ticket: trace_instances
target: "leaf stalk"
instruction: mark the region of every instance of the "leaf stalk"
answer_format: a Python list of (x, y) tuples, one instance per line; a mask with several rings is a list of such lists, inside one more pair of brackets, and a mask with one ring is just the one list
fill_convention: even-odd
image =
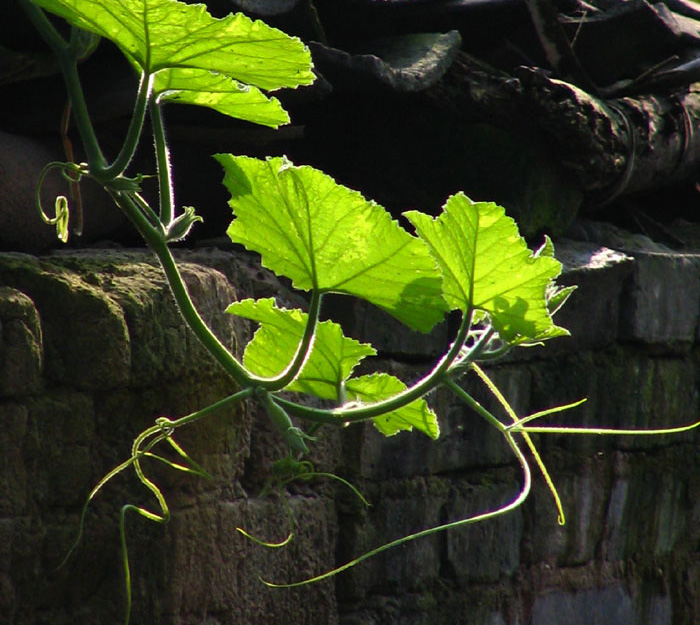
[(160, 207), (160, 220), (166, 226), (172, 222), (175, 217), (174, 194), (172, 180), (172, 170), (169, 150), (167, 144), (164, 124), (161, 107), (156, 98), (151, 94), (150, 112), (153, 138), (156, 158), (159, 189)]
[(448, 380), (449, 368), (458, 357), (470, 330), (473, 311), (471, 309), (463, 315), (459, 330), (449, 350), (429, 373), (412, 386), (392, 397), (366, 406), (358, 406), (353, 405), (331, 409), (322, 409), (301, 405), (283, 398), (276, 398), (277, 402), (291, 415), (317, 423), (330, 423), (341, 425), (367, 420), (399, 409), (422, 397)]
[(318, 323), (323, 293), (315, 288), (312, 292), (307, 319), (307, 321), (302, 338), (292, 359), (287, 367), (277, 376), (266, 380), (259, 384), (270, 392), (278, 391), (286, 387), (296, 378), (303, 368), (311, 353)]
[(97, 180), (106, 184), (123, 174), (134, 156), (143, 131), (143, 127), (154, 80), (153, 74), (142, 73), (138, 88), (136, 100), (129, 127), (122, 147), (114, 162), (106, 168), (93, 173)]

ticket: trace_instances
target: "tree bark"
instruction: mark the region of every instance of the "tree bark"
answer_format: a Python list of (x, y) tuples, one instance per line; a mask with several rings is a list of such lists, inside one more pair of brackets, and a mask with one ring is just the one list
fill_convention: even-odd
[(493, 71), (466, 54), (460, 54), (444, 79), (425, 94), (428, 98), (468, 119), (489, 123), (502, 128), (533, 127), (558, 158), (576, 176), (587, 197), (586, 206), (603, 205), (624, 194), (658, 188), (687, 179), (695, 173), (700, 163), (700, 82), (662, 93), (604, 99), (595, 96), (572, 84), (551, 78), (536, 69), (520, 67), (514, 76)]

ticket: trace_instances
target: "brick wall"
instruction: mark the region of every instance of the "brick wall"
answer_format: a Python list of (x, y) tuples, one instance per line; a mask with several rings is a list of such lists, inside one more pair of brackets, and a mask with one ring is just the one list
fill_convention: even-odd
[[(329, 581), (299, 589), (271, 590), (258, 581), (295, 581), (326, 570), (395, 537), (500, 506), (516, 494), (523, 477), (501, 437), (447, 394), (430, 397), (440, 416), (442, 435), (436, 443), (417, 433), (384, 439), (369, 425), (321, 432), (312, 454), (316, 467), (350, 478), (373, 504), (366, 509), (337, 482), (319, 480), (292, 485), (287, 493), (261, 496), (273, 462), (285, 453), (278, 438), (250, 406), (239, 406), (182, 430), (175, 437), (212, 476), (212, 481), (171, 472), (154, 463), (149, 468), (168, 496), (173, 518), (167, 526), (152, 524), (133, 514), (127, 520), (134, 589), (134, 623), (410, 625), (691, 624), (700, 619), (700, 457), (695, 434), (649, 438), (540, 436), (536, 439), (563, 500), (568, 522), (561, 527), (545, 484), (535, 473), (533, 492), (524, 506), (506, 517), (418, 540), (378, 556)], [(182, 325), (158, 267), (142, 252), (100, 251), (35, 257), (13, 253), (0, 256), (0, 623), (115, 623), (123, 618), (123, 596), (117, 525), (120, 507), (127, 502), (157, 508), (130, 476), (120, 476), (95, 498), (86, 517), (85, 536), (67, 564), (56, 569), (74, 539), (83, 502), (99, 478), (129, 455), (132, 438), (159, 416), (181, 416), (236, 390)], [(557, 252), (568, 268), (563, 280), (580, 286), (557, 320), (574, 334), (539, 348), (518, 351), (489, 370), (520, 414), (587, 397), (586, 405), (557, 417), (556, 422), (617, 427), (669, 427), (698, 419), (697, 345), (700, 267), (697, 256), (642, 252), (625, 254), (587, 243), (560, 242)], [(185, 277), (198, 306), (224, 342), (241, 348), (251, 329), (219, 312), (237, 297), (274, 294), (294, 299), (245, 257), (220, 251), (182, 253)], [(371, 340), (380, 350), (380, 365), (407, 379), (418, 376), (448, 342), (448, 323), (428, 338), (411, 333), (360, 303), (331, 299), (326, 306), (356, 338)], [(285, 549), (264, 549), (237, 533), (237, 526), (264, 540), (281, 541), (289, 530), (287, 505), (294, 520), (294, 538)], [(464, 381), (482, 402), (496, 406), (474, 379)]]

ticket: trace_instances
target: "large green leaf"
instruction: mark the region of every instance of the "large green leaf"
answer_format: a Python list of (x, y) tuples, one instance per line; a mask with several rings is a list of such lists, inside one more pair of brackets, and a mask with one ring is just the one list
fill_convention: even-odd
[(154, 82), (154, 91), (160, 103), (169, 101), (208, 107), (228, 116), (275, 128), (289, 122), (289, 117), (277, 99), (268, 97), (255, 87), (243, 84), (223, 75), (200, 69), (176, 68), (162, 70), (157, 73)]
[(470, 308), (488, 313), (501, 338), (507, 341), (539, 340), (565, 334), (565, 330), (555, 327), (547, 306), (546, 292), (548, 288), (561, 271), (561, 265), (550, 252), (549, 247), (541, 253), (532, 253), (520, 235), (514, 221), (506, 216), (503, 208), (492, 203), (474, 202), (460, 192), (449, 198), (440, 217), (434, 218), (412, 210), (405, 215), (413, 223), (420, 237), (426, 241), (443, 274), (444, 296), (451, 308), (466, 311)]
[(277, 274), (289, 277), (298, 289), (341, 292), (365, 299), (380, 307), (410, 327), (427, 333), (442, 318), (447, 307), (441, 295), (441, 276), (425, 244), (402, 229), (386, 210), (358, 193), (336, 183), (330, 176), (310, 167), (296, 167), (284, 158), (257, 159), (221, 154), (216, 157), (225, 169), (224, 183), (231, 193), (230, 204), (236, 217), (227, 232), (232, 239), (261, 254), (263, 264)]
[(32, 0), (39, 6), (66, 19), (69, 23), (113, 41), (134, 65), (147, 73), (152, 73), (169, 68), (187, 68), (202, 69), (226, 75), (238, 81), (268, 90), (310, 84), (314, 80), (308, 51), (300, 40), (241, 14), (231, 15), (221, 19), (213, 18), (202, 4), (188, 4), (174, 0)]
[[(415, 428), (434, 439), (439, 438), (439, 427), (436, 415), (429, 407), (425, 400), (419, 399), (398, 409), (373, 419), (374, 426), (385, 436), (391, 436), (403, 430), (411, 431)], [(348, 399), (362, 403), (372, 403), (393, 397), (406, 389), (406, 385), (399, 379), (387, 374), (380, 373), (349, 379), (346, 383), (346, 394)]]
[[(306, 327), (308, 315), (300, 310), (279, 309), (272, 298), (257, 300), (248, 299), (233, 303), (227, 308), (227, 312), (259, 322), (260, 326), (251, 342), (247, 345), (244, 355), (244, 365), (258, 376), (271, 377), (278, 375), (292, 359)], [(344, 336), (339, 325), (330, 321), (318, 323), (311, 353), (298, 377), (286, 390), (311, 394), (323, 399), (338, 400), (342, 382), (350, 376), (354, 367), (365, 357), (376, 353), (373, 347)]]

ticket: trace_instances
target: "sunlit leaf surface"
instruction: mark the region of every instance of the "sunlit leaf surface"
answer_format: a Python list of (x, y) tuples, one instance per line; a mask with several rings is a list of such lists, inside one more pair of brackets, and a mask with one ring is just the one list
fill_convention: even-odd
[(471, 307), (488, 313), (501, 338), (507, 341), (527, 339), (540, 340), (567, 333), (564, 329), (554, 327), (545, 296), (548, 288), (561, 271), (561, 264), (552, 256), (549, 243), (538, 255), (530, 251), (512, 219), (506, 216), (503, 208), (493, 203), (473, 202), (460, 192), (449, 198), (440, 216), (436, 218), (414, 211), (404, 214), (414, 225), (420, 237), (426, 241), (443, 274), (444, 296), (451, 308), (466, 311)]
[[(244, 365), (258, 376), (271, 377), (278, 375), (292, 359), (304, 332), (308, 316), (303, 311), (278, 308), (272, 298), (257, 300), (248, 299), (233, 303), (227, 308), (227, 312), (258, 322), (260, 326), (251, 342), (247, 345), (244, 355)], [(341, 383), (351, 374), (354, 367), (365, 357), (377, 353), (371, 346), (344, 336), (339, 325), (329, 320), (318, 324), (317, 331), (310, 355), (298, 377), (286, 390), (308, 393), (324, 399), (337, 400)]]
[[(439, 428), (436, 415), (429, 407), (425, 400), (419, 399), (403, 407), (373, 419), (374, 426), (384, 435), (390, 436), (404, 430), (410, 431), (416, 429), (436, 440), (439, 436)], [(405, 384), (400, 380), (388, 374), (380, 373), (349, 379), (346, 384), (346, 392), (349, 399), (363, 403), (372, 403), (395, 396), (406, 388)]]
[(289, 116), (276, 98), (268, 97), (255, 87), (243, 84), (224, 75), (200, 69), (182, 68), (160, 70), (156, 75), (154, 83), (154, 91), (157, 95), (159, 102), (173, 102), (208, 107), (228, 116), (275, 128), (289, 122)]
[(313, 82), (309, 53), (301, 41), (261, 22), (252, 20), (242, 14), (233, 14), (221, 19), (211, 17), (204, 4), (187, 4), (173, 0), (35, 0), (36, 4), (64, 18), (72, 24), (113, 41), (134, 64), (148, 73), (153, 73), (166, 68), (198, 68), (224, 74), (244, 83), (267, 89), (296, 86)]
[(356, 192), (338, 184), (329, 176), (311, 167), (296, 167), (284, 158), (256, 159), (223, 154), (216, 157), (225, 169), (224, 182), (231, 194), (230, 204), (236, 217), (227, 231), (231, 239), (261, 254), (263, 264), (277, 274), (289, 277), (298, 289), (341, 292), (365, 299), (380, 307), (413, 329), (426, 332), (443, 318), (446, 306), (441, 294), (441, 278), (435, 262), (424, 243), (401, 228), (385, 209)]

